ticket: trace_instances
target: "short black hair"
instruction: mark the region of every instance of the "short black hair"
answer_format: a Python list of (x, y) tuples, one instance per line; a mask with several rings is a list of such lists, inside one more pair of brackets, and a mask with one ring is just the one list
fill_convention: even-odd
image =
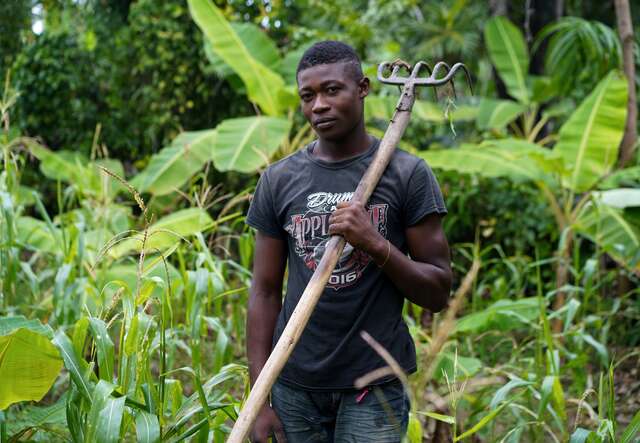
[(296, 76), (302, 71), (317, 65), (339, 63), (345, 63), (349, 65), (349, 69), (355, 81), (359, 81), (363, 76), (360, 59), (354, 49), (349, 45), (342, 42), (329, 40), (315, 43), (304, 52), (297, 66)]

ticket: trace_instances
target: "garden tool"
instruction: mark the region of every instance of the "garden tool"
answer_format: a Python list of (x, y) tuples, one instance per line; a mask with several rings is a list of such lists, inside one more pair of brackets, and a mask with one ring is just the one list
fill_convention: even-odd
[[(227, 441), (231, 443), (244, 443), (259, 412), (266, 401), (272, 386), (298, 341), (341, 255), (346, 243), (342, 236), (333, 235), (328, 240), (324, 254), (291, 316), (282, 334), (256, 381), (244, 405)], [(439, 62), (432, 68), (424, 61), (419, 62), (412, 68), (405, 62), (398, 60), (392, 63), (386, 62), (379, 64), (377, 77), (380, 82), (401, 87), (401, 95), (387, 129), (381, 141), (374, 158), (359, 183), (351, 201), (367, 202), (388, 164), (408, 124), (415, 97), (417, 86), (440, 86), (449, 83), (455, 93), (452, 79), (459, 70), (464, 71), (470, 87), (471, 83), (468, 71), (462, 63), (456, 63), (451, 67), (443, 62)], [(399, 76), (401, 68), (410, 73), (408, 77)], [(429, 75), (421, 77), (419, 72), (427, 70)]]

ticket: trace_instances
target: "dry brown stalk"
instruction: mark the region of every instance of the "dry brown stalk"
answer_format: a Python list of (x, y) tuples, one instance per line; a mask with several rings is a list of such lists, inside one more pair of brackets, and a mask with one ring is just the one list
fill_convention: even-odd
[(432, 377), (432, 369), (433, 363), (454, 329), (457, 314), (462, 307), (465, 301), (465, 297), (471, 288), (473, 283), (477, 276), (480, 266), (480, 260), (476, 257), (472, 263), (470, 270), (468, 271), (459, 287), (456, 291), (449, 305), (444, 318), (440, 324), (432, 340), (424, 360), (424, 370), (427, 378), (424, 381), (425, 386)]

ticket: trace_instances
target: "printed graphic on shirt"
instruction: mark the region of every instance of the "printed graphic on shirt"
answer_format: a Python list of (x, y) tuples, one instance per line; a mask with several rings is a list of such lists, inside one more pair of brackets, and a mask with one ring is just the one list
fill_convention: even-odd
[[(353, 192), (336, 193), (324, 192), (317, 192), (307, 196), (306, 212), (292, 215), (289, 223), (284, 228), (295, 240), (295, 251), (309, 269), (315, 270), (323, 256), (329, 236), (329, 217), (339, 203), (348, 201), (353, 197)], [(364, 270), (371, 260), (370, 256), (362, 251), (356, 249), (347, 243), (333, 273), (330, 278), (327, 286), (336, 290), (354, 284), (361, 276)], [(387, 218), (388, 204), (373, 204), (367, 206), (372, 224), (385, 238), (387, 234)]]

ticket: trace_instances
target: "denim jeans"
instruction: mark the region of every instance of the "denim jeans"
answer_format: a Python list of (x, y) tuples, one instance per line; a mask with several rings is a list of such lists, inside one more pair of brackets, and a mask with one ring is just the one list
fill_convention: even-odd
[(406, 432), (410, 407), (408, 397), (399, 381), (395, 380), (365, 391), (318, 392), (295, 388), (277, 381), (272, 388), (272, 406), (283, 424), (288, 443), (332, 443), (362, 442), (375, 443), (400, 443)]

